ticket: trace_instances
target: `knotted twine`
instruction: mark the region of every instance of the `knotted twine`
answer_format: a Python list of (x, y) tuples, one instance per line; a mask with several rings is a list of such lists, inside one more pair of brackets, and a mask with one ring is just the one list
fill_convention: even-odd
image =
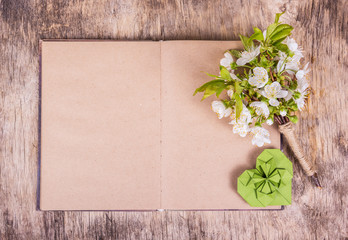
[(279, 131), (284, 135), (288, 142), (297, 159), (304, 170), (307, 176), (313, 176), (316, 172), (314, 166), (303, 153), (301, 148), (294, 133), (294, 129), (292, 124), (291, 122), (287, 122), (287, 123), (279, 125)]

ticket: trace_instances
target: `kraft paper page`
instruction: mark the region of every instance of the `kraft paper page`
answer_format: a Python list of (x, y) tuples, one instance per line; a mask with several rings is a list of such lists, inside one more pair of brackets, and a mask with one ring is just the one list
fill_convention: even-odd
[(43, 41), (42, 46), (42, 75), (41, 178), (40, 209), (45, 210), (61, 210), (156, 209), (160, 207), (160, 74), (160, 49), (157, 42), (60, 42)]
[[(218, 74), (219, 70), (219, 61), (227, 49), (242, 49), (241, 42), (223, 41), (169, 41), (162, 43), (162, 89), (161, 102), (162, 110), (161, 114), (162, 124), (162, 204), (169, 209), (253, 209), (237, 194), (237, 178), (244, 170), (255, 167), (256, 157), (266, 148), (280, 148), (280, 136), (276, 128), (268, 128), (270, 131), (272, 144), (261, 148), (251, 145), (251, 139), (247, 137), (243, 138), (232, 132), (232, 126), (227, 123), (231, 120), (227, 119), (219, 120), (212, 111), (210, 105), (215, 97), (211, 97), (201, 102), (202, 95), (192, 97), (193, 90), (212, 78), (201, 71)], [(279, 206), (274, 206), (267, 209), (279, 209)]]

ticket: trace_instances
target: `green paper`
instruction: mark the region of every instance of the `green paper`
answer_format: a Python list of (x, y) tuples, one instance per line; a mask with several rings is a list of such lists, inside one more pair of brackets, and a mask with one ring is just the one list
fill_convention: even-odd
[(253, 207), (262, 207), (278, 205), (291, 205), (291, 195), (292, 185), (293, 169), (291, 161), (278, 149), (265, 149), (258, 157), (256, 163), (256, 169), (245, 170), (238, 178), (238, 193)]

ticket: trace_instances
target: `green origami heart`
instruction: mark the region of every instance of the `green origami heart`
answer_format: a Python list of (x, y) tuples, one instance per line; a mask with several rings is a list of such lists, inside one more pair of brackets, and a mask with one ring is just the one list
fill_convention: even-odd
[(292, 162), (278, 149), (265, 149), (258, 157), (256, 163), (256, 169), (245, 170), (238, 178), (238, 193), (253, 207), (264, 207), (272, 205), (291, 205), (291, 195), (293, 171)]

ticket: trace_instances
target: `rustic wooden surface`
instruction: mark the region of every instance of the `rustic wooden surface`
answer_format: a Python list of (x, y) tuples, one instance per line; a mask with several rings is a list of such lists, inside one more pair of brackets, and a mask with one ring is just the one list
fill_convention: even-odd
[[(1, 61), (0, 70), (0, 119), (1, 123), (0, 140), (0, 239), (182, 239), (348, 239), (348, 72), (348, 5), (346, 1), (259, 0), (255, 1), (233, 0), (218, 1), (210, 0), (128, 0), (108, 1), (102, 0), (78, 1), (0, 0), (0, 57)], [(317, 163), (324, 187), (322, 191), (314, 188), (296, 163), (293, 184), (293, 204), (280, 212), (261, 211), (253, 212), (224, 211), (220, 212), (169, 211), (165, 212), (42, 212), (35, 210), (37, 177), (38, 117), (38, 86), (39, 64), (38, 42), (40, 38), (82, 38), (146, 40), (194, 39), (229, 40), (237, 39), (239, 33), (250, 34), (254, 25), (264, 28), (272, 21), (275, 13), (288, 10), (282, 19), (295, 27), (294, 36), (306, 51), (306, 55), (312, 62), (312, 73), (311, 84), (315, 91), (308, 112), (303, 112), (296, 130), (306, 153)], [(291, 152), (286, 148), (286, 153), (291, 156)]]

